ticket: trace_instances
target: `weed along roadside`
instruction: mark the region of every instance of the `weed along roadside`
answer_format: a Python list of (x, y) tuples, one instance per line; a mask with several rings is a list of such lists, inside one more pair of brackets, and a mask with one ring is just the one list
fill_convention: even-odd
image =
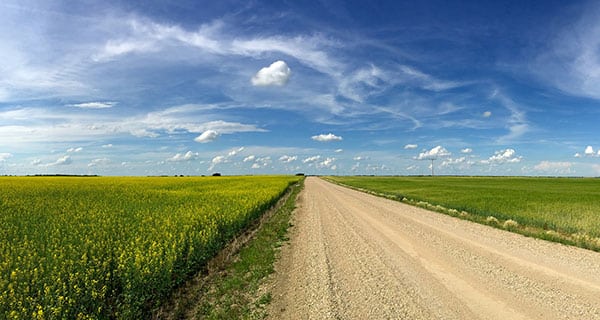
[(263, 318), (265, 314), (265, 306), (271, 301), (271, 294), (262, 289), (262, 285), (266, 279), (273, 271), (277, 252), (282, 243), (287, 240), (287, 231), (298, 194), (303, 189), (303, 179), (291, 186), (289, 191), (274, 208), (264, 214), (260, 221), (253, 225), (241, 236), (234, 241), (209, 263), (207, 272), (200, 273), (174, 293), (172, 297), (153, 315), (153, 319), (224, 319)]
[(600, 210), (600, 180), (589, 178), (543, 178), (521, 177), (345, 177), (326, 177), (329, 181), (355, 189), (463, 219), (537, 238), (580, 247), (600, 252), (600, 223), (598, 217)]

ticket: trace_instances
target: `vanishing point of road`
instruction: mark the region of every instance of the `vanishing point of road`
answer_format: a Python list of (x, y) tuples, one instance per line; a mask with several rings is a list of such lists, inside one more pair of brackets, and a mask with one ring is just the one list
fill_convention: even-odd
[(600, 319), (600, 253), (526, 237), (341, 187), (315, 177), (308, 177), (299, 199), (288, 244), (283, 247), (272, 284), (272, 302), (268, 311), (272, 319)]

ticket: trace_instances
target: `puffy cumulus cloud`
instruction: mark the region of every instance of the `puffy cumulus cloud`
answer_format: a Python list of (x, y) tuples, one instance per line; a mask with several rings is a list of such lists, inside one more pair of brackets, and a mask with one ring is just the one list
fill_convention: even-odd
[(441, 163), (441, 167), (448, 167), (458, 169), (467, 169), (471, 168), (471, 166), (475, 165), (476, 162), (464, 156), (455, 159), (451, 158), (443, 159), (445, 160)]
[(492, 113), (491, 111), (485, 111), (484, 113), (483, 111), (482, 117), (487, 118), (491, 117)]
[(256, 157), (255, 155), (250, 155), (246, 157), (243, 160), (243, 162), (251, 162), (255, 161)]
[(172, 157), (167, 159), (167, 161), (172, 162), (176, 162), (189, 161), (197, 159), (199, 155), (198, 153), (195, 153), (191, 151), (188, 151), (184, 154), (178, 153), (176, 154)]
[(88, 102), (84, 103), (74, 104), (70, 104), (67, 106), (73, 107), (87, 109), (102, 109), (111, 108), (117, 104), (116, 102)]
[(316, 135), (311, 137), (311, 139), (319, 142), (323, 142), (340, 141), (343, 139), (341, 136), (337, 136), (331, 133), (327, 133), (329, 134), (322, 134)]
[(327, 157), (327, 158), (320, 162), (317, 162), (316, 165), (317, 168), (328, 168), (334, 170), (338, 169), (337, 168), (337, 167), (334, 163), (336, 160), (336, 158), (331, 157)]
[(234, 157), (245, 149), (244, 147), (240, 147), (236, 149), (233, 149), (226, 154), (228, 155), (220, 155), (216, 156), (212, 159), (209, 167), (207, 170), (209, 171), (214, 169), (216, 165), (217, 165), (230, 162), (230, 158)]
[(200, 143), (208, 143), (213, 141), (218, 138), (219, 135), (217, 131), (213, 130), (207, 130), (193, 140)]
[(313, 156), (306, 158), (303, 160), (301, 161), (306, 164), (307, 163), (312, 163), (317, 161), (321, 159), (321, 157), (320, 155), (317, 155)]
[(444, 157), (449, 156), (452, 154), (442, 146), (436, 146), (430, 150), (425, 152), (420, 153), (416, 158), (417, 160), (421, 160), (434, 159), (440, 157)]
[(558, 162), (546, 161), (542, 161), (533, 167), (535, 170), (540, 171), (547, 173), (564, 174), (568, 174), (572, 173), (572, 165), (574, 165), (570, 162)]
[(50, 163), (42, 164), (41, 160), (34, 160), (31, 164), (35, 163), (37, 165), (44, 167), (50, 167), (55, 166), (68, 165), (72, 163), (72, 159), (70, 155), (64, 155), (60, 157), (55, 161)]
[(592, 146), (590, 145), (588, 145), (582, 153), (579, 152), (575, 153), (574, 157), (578, 158), (587, 157), (600, 157), (600, 149), (596, 152)]
[(502, 150), (496, 151), (490, 158), (486, 160), (482, 160), (481, 163), (486, 164), (494, 164), (513, 163), (517, 163), (521, 161), (522, 160), (522, 156), (516, 156), (516, 152), (514, 149), (508, 148), (504, 150)]
[(267, 156), (265, 157), (259, 157), (255, 158), (254, 162), (251, 167), (251, 168), (255, 169), (264, 168), (268, 166), (272, 163), (271, 157)]
[(241, 148), (234, 149), (229, 152), (227, 156), (230, 157), (232, 157), (243, 151), (246, 148), (242, 147), (239, 147)]
[(416, 144), (406, 144), (404, 147), (404, 149), (408, 150), (413, 149), (415, 149), (419, 146)]
[(106, 158), (97, 158), (99, 159), (94, 159), (86, 166), (91, 167), (93, 167), (101, 165), (105, 165), (110, 163), (110, 159)]
[(79, 147), (75, 148), (71, 148), (67, 149), (67, 152), (70, 153), (80, 152), (84, 149), (82, 147)]
[(251, 168), (254, 169), (260, 169), (261, 167), (261, 165), (260, 164), (255, 162), (255, 163), (252, 164)]
[(461, 149), (461, 153), (465, 154), (469, 154), (472, 153), (473, 150), (470, 148), (463, 148), (465, 149)]
[(292, 156), (284, 155), (280, 157), (279, 160), (280, 161), (284, 163), (290, 163), (296, 160), (297, 160), (298, 157), (296, 156)]
[(274, 62), (269, 66), (265, 67), (258, 71), (251, 81), (254, 86), (282, 86), (286, 84), (289, 79), (291, 75), (291, 70), (285, 62), (281, 60)]
[(10, 153), (0, 153), (0, 162), (5, 161), (10, 158), (14, 156)]
[(225, 156), (221, 155), (217, 156), (216, 156), (211, 160), (211, 164), (208, 170), (212, 170), (216, 165), (223, 163), (227, 161), (227, 159)]

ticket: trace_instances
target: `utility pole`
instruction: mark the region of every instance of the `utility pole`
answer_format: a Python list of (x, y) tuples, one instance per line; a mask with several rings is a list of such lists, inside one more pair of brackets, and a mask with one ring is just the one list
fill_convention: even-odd
[(431, 160), (431, 175), (433, 178), (434, 174), (434, 160), (437, 160), (434, 158), (429, 159)]

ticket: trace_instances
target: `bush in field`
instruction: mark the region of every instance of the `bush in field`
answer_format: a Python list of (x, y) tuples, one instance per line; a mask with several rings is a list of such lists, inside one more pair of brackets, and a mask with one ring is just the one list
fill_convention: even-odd
[(221, 247), (275, 202), (290, 184), (299, 179), (292, 177), (157, 178), (39, 178), (0, 178), (2, 193), (0, 203), (0, 319), (137, 319), (146, 317), (149, 311), (169, 293), (172, 288), (200, 269)]
[(519, 226), (518, 222), (515, 221), (511, 219), (507, 219), (503, 224), (503, 228), (507, 229), (509, 230), (518, 228)]
[(486, 219), (486, 222), (489, 224), (495, 225), (499, 224), (499, 220), (496, 218), (492, 216), (488, 216)]

